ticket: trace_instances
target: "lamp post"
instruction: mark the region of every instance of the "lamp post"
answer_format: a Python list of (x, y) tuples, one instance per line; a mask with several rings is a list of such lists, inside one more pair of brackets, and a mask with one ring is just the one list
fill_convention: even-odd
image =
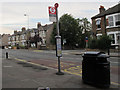
[(27, 14), (25, 14), (23, 15), (28, 17), (28, 30), (29, 28), (29, 15)]

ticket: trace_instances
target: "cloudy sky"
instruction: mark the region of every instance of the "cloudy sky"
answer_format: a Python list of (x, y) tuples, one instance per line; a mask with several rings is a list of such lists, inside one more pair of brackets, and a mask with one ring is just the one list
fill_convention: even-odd
[(37, 0), (31, 0), (27, 1), (23, 0), (9, 0), (9, 3), (8, 0), (4, 0), (4, 1), (1, 0), (0, 3), (0, 34), (6, 33), (7, 34), (12, 34), (14, 30), (21, 30), (22, 27), (24, 27), (28, 28), (28, 16), (24, 16), (24, 14), (30, 15), (29, 16), (29, 28), (35, 28), (37, 23), (37, 22), (41, 22), (42, 25), (48, 24), (53, 22), (49, 22), (48, 6), (55, 6), (53, 5), (57, 2), (56, 1), (59, 3), (58, 13), (59, 11), (59, 17), (66, 13), (70, 14), (75, 18), (82, 18), (86, 17), (91, 23), (91, 17), (99, 13), (99, 9), (100, 5), (102, 5), (107, 9), (115, 5), (120, 1), (118, 0), (108, 0), (104, 1), (100, 0), (86, 0), (84, 3), (83, 0), (44, 0), (39, 1)]

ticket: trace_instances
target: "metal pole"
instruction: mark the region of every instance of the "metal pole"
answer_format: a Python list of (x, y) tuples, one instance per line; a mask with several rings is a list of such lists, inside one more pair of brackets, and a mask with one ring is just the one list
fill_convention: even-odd
[[(59, 26), (58, 15), (58, 11), (56, 6), (56, 17), (57, 29), (57, 36), (60, 36), (59, 31)], [(58, 56), (58, 72), (55, 74), (60, 75), (64, 75), (63, 71), (62, 73), (61, 71), (60, 60), (60, 56)]]
[(25, 14), (23, 15), (28, 17), (28, 30), (29, 28), (29, 15), (27, 14)]
[(6, 52), (6, 59), (8, 59), (8, 52)]
[(60, 73), (61, 72), (60, 63), (60, 57), (58, 57), (58, 72)]
[(29, 14), (28, 16), (28, 30), (29, 28)]
[(59, 36), (59, 26), (58, 15), (58, 11), (56, 7), (56, 16), (57, 28), (57, 36)]

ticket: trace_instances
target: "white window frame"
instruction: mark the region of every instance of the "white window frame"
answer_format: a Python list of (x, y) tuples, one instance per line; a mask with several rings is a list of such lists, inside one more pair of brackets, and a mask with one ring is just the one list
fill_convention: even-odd
[[(116, 15), (118, 15), (119, 14), (120, 16), (120, 13), (116, 13), (114, 14), (108, 15), (107, 14), (106, 19), (108, 19), (108, 17), (113, 16), (113, 26), (109, 26), (109, 25), (105, 27), (107, 28), (120, 27), (120, 25), (116, 26), (115, 14)], [(108, 22), (109, 24), (109, 19)]]
[(12, 40), (14, 41), (15, 40), (15, 36), (12, 36)]
[(96, 34), (98, 40), (99, 36), (102, 36), (101, 32), (100, 34)]
[(114, 36), (115, 44), (110, 44), (113, 45), (118, 45), (117, 36), (117, 35), (115, 34), (120, 33), (120, 31), (114, 31), (116, 32), (111, 31), (113, 32), (107, 32), (107, 35), (114, 34)]
[[(116, 25), (116, 21), (120, 21), (120, 20), (116, 20), (116, 17), (115, 19), (115, 26), (120, 26), (120, 25)], [(115, 15), (114, 14), (114, 18), (116, 15), (120, 15), (120, 13), (119, 13)]]
[[(95, 20), (96, 22), (96, 26), (97, 28), (96, 30), (101, 30), (101, 18), (98, 18)], [(97, 22), (99, 19), (100, 21), (100, 27), (99, 29), (97, 26), (98, 25), (99, 25), (98, 23), (97, 25)]]

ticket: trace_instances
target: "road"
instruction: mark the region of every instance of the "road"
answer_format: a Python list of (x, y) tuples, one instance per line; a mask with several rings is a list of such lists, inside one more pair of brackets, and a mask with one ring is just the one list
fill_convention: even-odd
[[(6, 49), (2, 50), (2, 58), (5, 58), (5, 53), (8, 52), (9, 54), (9, 58), (14, 58), (14, 59), (19, 61), (21, 60), (26, 61), (37, 64), (48, 67), (48, 68), (57, 69), (58, 65), (57, 67), (57, 58), (54, 50), (11, 50), (13, 49), (9, 50), (7, 49), (5, 50)], [(75, 55), (74, 53), (79, 50), (64, 50), (62, 54), (63, 54), (61, 60), (61, 68), (63, 72), (66, 72), (73, 75), (80, 76), (81, 78), (82, 74), (82, 61), (83, 59), (81, 55)], [(119, 58), (117, 57), (111, 57), (107, 60), (110, 61), (111, 73), (111, 84), (115, 85), (120, 86), (120, 81), (118, 81), (118, 77), (120, 74), (120, 72), (117, 71), (120, 69), (120, 63), (118, 61)], [(82, 49), (80, 52), (83, 53)]]

